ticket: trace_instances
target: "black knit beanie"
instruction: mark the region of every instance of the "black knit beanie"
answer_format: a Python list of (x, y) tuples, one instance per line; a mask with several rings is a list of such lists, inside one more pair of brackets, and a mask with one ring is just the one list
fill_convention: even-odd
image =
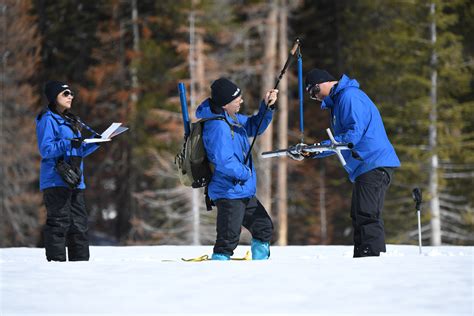
[(305, 82), (305, 87), (306, 91), (309, 91), (315, 84), (324, 83), (322, 82), (336, 81), (336, 79), (329, 73), (325, 70), (314, 68), (306, 75)]
[(211, 109), (216, 113), (222, 113), (222, 107), (229, 103), (241, 95), (241, 90), (234, 83), (229, 80), (225, 78), (219, 78), (212, 83), (211, 88)]
[(54, 105), (56, 101), (57, 96), (62, 92), (65, 90), (70, 89), (69, 85), (65, 83), (57, 81), (49, 81), (45, 84), (44, 91), (44, 92), (48, 100), (50, 105)]

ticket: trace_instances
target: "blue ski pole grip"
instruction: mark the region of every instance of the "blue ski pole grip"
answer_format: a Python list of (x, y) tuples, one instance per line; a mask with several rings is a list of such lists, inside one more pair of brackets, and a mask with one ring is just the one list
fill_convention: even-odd
[(183, 120), (184, 129), (186, 138), (189, 136), (190, 132), (190, 122), (188, 113), (188, 109), (186, 97), (186, 89), (184, 83), (179, 82), (181, 83), (178, 83), (178, 88), (180, 97), (182, 114)]

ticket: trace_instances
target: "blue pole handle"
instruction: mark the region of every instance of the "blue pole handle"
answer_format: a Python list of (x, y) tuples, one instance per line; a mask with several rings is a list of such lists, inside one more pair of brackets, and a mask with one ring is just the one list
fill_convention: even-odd
[(302, 61), (302, 57), (300, 53), (299, 52), (297, 62), (298, 60), (298, 88), (299, 96), (300, 116), (300, 129), (302, 140), (303, 143), (304, 127), (304, 123), (303, 114), (304, 116), (303, 107), (303, 78)]
[(178, 88), (180, 97), (182, 114), (183, 120), (184, 129), (186, 138), (189, 136), (190, 132), (190, 122), (188, 113), (188, 109), (186, 97), (186, 89), (184, 83), (178, 83)]

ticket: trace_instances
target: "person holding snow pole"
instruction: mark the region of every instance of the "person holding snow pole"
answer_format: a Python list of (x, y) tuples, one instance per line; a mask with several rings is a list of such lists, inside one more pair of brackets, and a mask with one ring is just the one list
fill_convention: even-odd
[[(343, 155), (347, 163), (345, 168), (353, 185), (351, 211), (354, 246), (354, 257), (378, 256), (386, 250), (384, 227), (382, 212), (386, 192), (392, 180), (394, 169), (400, 166), (400, 162), (392, 145), (387, 136), (381, 116), (376, 106), (372, 101), (359, 87), (359, 83), (344, 74), (338, 81), (325, 70), (313, 69), (307, 75), (305, 79), (305, 88), (311, 99), (321, 102), (321, 109), (331, 111), (331, 120), (330, 124), (333, 131), (335, 140), (342, 143), (352, 143), (354, 147), (351, 151), (343, 151)], [(301, 160), (307, 157), (316, 158), (322, 158), (334, 154), (334, 152), (324, 152), (317, 154), (308, 155), (302, 151), (301, 153), (289, 153), (290, 157), (296, 160)], [(326, 145), (331, 143), (327, 140), (320, 143)]]
[(205, 100), (196, 110), (196, 117), (200, 119), (208, 119), (218, 117), (223, 118), (206, 121), (203, 130), (203, 141), (209, 161), (214, 168), (212, 178), (208, 187), (209, 198), (214, 202), (217, 208), (217, 221), (216, 226), (217, 236), (213, 251), (212, 260), (229, 260), (238, 244), (242, 225), (252, 234), (251, 249), (253, 260), (264, 260), (270, 257), (270, 243), (273, 231), (273, 223), (267, 212), (256, 196), (256, 174), (252, 158), (245, 159), (250, 147), (248, 137), (263, 133), (272, 120), (273, 112), (271, 106), (276, 102), (278, 90), (274, 89), (267, 92), (265, 98), (261, 103), (258, 114), (249, 117), (238, 113), (242, 102), (241, 91), (236, 84), (225, 78), (219, 78), (211, 84), (211, 97)]

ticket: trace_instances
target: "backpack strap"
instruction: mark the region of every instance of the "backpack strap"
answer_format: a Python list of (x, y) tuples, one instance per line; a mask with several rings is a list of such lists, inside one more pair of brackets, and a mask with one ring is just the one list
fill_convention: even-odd
[(199, 122), (203, 122), (203, 123), (208, 121), (215, 120), (222, 120), (226, 122), (229, 126), (231, 126), (233, 125), (229, 122), (225, 116), (214, 116), (216, 117), (207, 118), (199, 120)]
[(230, 123), (225, 116), (217, 116), (215, 117), (208, 118), (204, 119), (201, 119), (200, 122), (204, 123), (204, 122), (212, 120), (220, 120), (225, 121), (228, 125), (231, 131), (231, 135), (233, 140), (234, 138), (234, 131), (233, 126), (234, 128), (234, 124)]
[(205, 196), (205, 202), (207, 211), (212, 211), (212, 207), (215, 206), (214, 202), (211, 200), (208, 194), (208, 186), (205, 186), (204, 194)]
[[(210, 198), (208, 192), (208, 185), (204, 187), (204, 191), (205, 201), (207, 211), (212, 211), (212, 207), (216, 205), (215, 204)], [(231, 129), (232, 137), (233, 139), (234, 135), (233, 126), (230, 122), (229, 123), (225, 116), (218, 116), (201, 120), (199, 121), (204, 123), (204, 122), (212, 120), (222, 120), (226, 122), (230, 128)]]

